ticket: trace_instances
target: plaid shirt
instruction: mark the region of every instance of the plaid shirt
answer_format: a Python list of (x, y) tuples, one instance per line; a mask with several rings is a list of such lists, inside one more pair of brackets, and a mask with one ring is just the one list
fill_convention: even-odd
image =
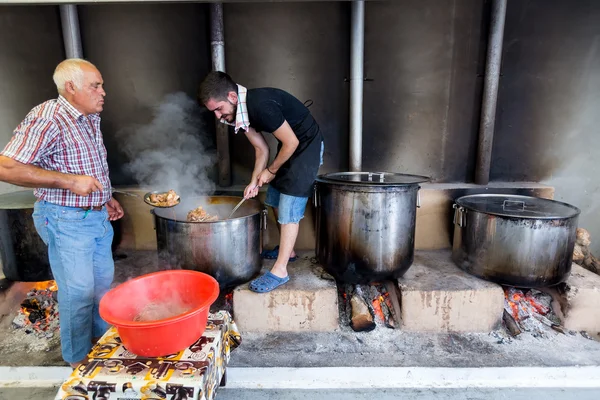
[(246, 107), (246, 103), (247, 89), (244, 87), (238, 84), (238, 102), (237, 107), (236, 118), (235, 123), (228, 123), (225, 119), (221, 119), (220, 122), (235, 127), (234, 130), (236, 134), (241, 129), (247, 132), (250, 125), (248, 114)]
[(47, 188), (35, 188), (34, 195), (39, 199), (63, 206), (76, 207), (99, 206), (111, 199), (111, 186), (107, 161), (107, 154), (100, 128), (100, 115), (92, 114), (87, 117), (77, 110), (63, 97), (59, 95), (58, 99), (49, 100), (35, 107), (17, 127), (10, 141), (0, 154), (25, 164), (32, 164), (44, 169), (70, 174), (94, 176), (103, 186), (104, 190), (84, 197), (65, 189)]

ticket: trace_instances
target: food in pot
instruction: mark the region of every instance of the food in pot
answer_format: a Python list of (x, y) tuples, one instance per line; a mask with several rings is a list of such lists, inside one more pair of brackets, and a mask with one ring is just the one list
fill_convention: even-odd
[(157, 206), (164, 207), (170, 207), (179, 203), (180, 197), (174, 190), (170, 190), (165, 193), (156, 193), (149, 195), (149, 199), (151, 203)]
[(190, 222), (211, 222), (218, 221), (219, 217), (216, 215), (209, 215), (201, 206), (190, 211), (187, 216), (187, 221)]
[(190, 308), (178, 302), (152, 302), (145, 305), (137, 314), (134, 318), (134, 321), (139, 322), (157, 321), (158, 320), (169, 318), (186, 313), (190, 310)]

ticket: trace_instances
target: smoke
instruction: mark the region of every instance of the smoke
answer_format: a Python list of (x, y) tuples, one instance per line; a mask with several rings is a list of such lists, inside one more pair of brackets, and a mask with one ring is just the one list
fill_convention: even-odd
[(131, 161), (125, 165), (125, 170), (133, 176), (139, 185), (158, 191), (175, 190), (183, 199), (213, 193), (216, 185), (209, 177), (209, 171), (216, 161), (216, 156), (206, 151), (213, 141), (208, 134), (202, 115), (202, 110), (195, 101), (183, 93), (179, 92), (165, 96), (161, 103), (154, 107), (151, 123), (126, 128), (121, 137), (126, 138), (123, 149)]

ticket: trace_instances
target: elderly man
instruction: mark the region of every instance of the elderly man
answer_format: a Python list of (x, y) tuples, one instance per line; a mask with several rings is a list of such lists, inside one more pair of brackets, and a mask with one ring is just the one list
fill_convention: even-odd
[[(242, 129), (255, 149), (256, 159), (251, 181), (243, 195), (248, 198), (256, 196), (259, 188), (269, 182), (269, 186), (265, 203), (274, 209), (280, 228), (280, 245), (263, 255), (267, 258), (277, 258), (271, 271), (252, 281), (249, 286), (251, 290), (260, 293), (269, 292), (288, 281), (287, 264), (295, 259), (294, 247), (299, 228), (299, 222), (304, 216), (305, 208), (322, 161), (323, 151), (323, 137), (318, 125), (307, 108), (296, 98), (283, 90), (272, 88), (247, 89), (235, 83), (230, 76), (222, 72), (215, 71), (208, 74), (200, 86), (199, 99), (222, 122), (235, 126), (235, 133)], [(269, 149), (261, 131), (272, 133), (279, 142), (278, 153), (273, 161), (269, 166)]]
[(110, 221), (123, 217), (122, 207), (112, 196), (106, 152), (100, 127), (100, 113), (103, 109), (105, 93), (101, 74), (93, 64), (81, 59), (68, 59), (58, 64), (53, 76), (59, 95), (57, 99), (49, 100), (33, 108), (15, 130), (11, 140), (0, 155), (0, 180), (20, 186), (36, 188), (34, 193), (37, 198), (34, 208), (33, 219), (38, 233), (47, 246), (51, 268), (58, 287), (62, 354), (65, 361), (76, 367), (90, 351), (93, 339), (101, 336), (108, 326), (99, 316), (98, 305), (101, 298), (109, 289), (113, 279), (114, 267), (111, 249), (113, 231)]

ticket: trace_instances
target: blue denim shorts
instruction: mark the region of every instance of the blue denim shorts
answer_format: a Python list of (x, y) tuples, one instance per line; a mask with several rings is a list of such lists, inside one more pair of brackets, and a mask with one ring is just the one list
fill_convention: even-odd
[(279, 224), (298, 224), (303, 217), (308, 199), (308, 197), (299, 197), (283, 194), (271, 186), (269, 186), (267, 192), (265, 204), (271, 207), (278, 209), (278, 220)]
[[(271, 207), (278, 209), (278, 220), (279, 224), (298, 224), (301, 219), (304, 218), (305, 209), (308, 201), (308, 197), (300, 197), (283, 194), (271, 186), (268, 187), (265, 204)], [(324, 142), (321, 143), (320, 160), (320, 165), (323, 165)]]

